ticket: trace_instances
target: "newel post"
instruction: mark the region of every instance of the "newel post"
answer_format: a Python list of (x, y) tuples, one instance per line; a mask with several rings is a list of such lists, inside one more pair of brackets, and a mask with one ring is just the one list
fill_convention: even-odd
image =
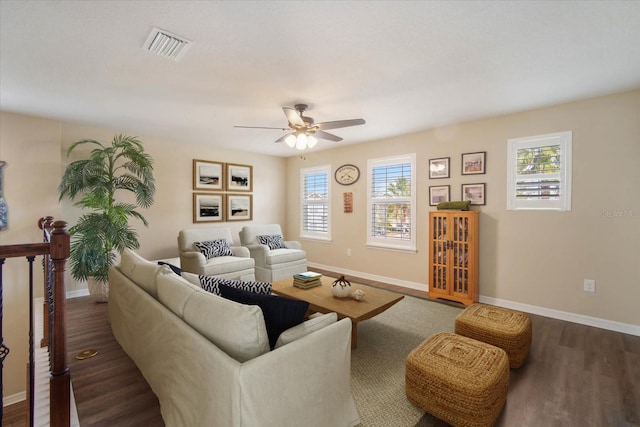
[[(49, 327), (51, 322), (50, 315), (50, 299), (51, 295), (49, 287), (52, 282), (49, 265), (51, 255), (48, 253), (44, 255), (43, 266), (44, 277), (43, 320), (43, 336), (41, 340), (40, 347), (47, 347), (49, 344)], [(38, 226), (43, 232), (43, 241), (46, 243), (50, 243), (50, 234), (53, 228), (53, 217), (50, 216), (39, 218)]]
[(64, 281), (65, 266), (70, 254), (70, 236), (66, 228), (68, 224), (64, 221), (54, 221), (51, 235), (50, 252), (54, 267), (53, 296), (53, 323), (51, 357), (50, 400), (50, 426), (55, 427), (63, 426), (68, 427), (70, 423), (70, 374), (67, 362), (66, 315), (66, 291)]

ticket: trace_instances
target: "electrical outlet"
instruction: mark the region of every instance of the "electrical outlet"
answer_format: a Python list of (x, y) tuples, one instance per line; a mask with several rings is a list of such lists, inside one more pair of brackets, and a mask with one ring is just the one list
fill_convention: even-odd
[(584, 279), (584, 291), (586, 292), (590, 292), (595, 293), (595, 280), (591, 279)]
[(352, 254), (350, 247), (346, 252), (347, 252), (347, 256), (351, 256)]

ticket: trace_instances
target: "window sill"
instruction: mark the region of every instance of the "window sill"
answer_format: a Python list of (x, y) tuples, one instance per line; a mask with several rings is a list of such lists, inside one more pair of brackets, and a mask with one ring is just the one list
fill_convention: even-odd
[(412, 253), (417, 253), (417, 249), (414, 247), (407, 247), (387, 245), (369, 243), (365, 245), (368, 248), (380, 250), (384, 250), (397, 252)]
[(312, 241), (322, 243), (332, 243), (332, 239), (330, 238), (326, 238), (307, 236), (300, 236), (300, 240), (305, 241)]

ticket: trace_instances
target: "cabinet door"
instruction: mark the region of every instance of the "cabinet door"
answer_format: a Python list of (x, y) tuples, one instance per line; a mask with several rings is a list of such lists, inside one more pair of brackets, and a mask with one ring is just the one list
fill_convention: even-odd
[(470, 253), (471, 249), (470, 244), (470, 217), (466, 216), (452, 215), (451, 220), (452, 224), (450, 236), (450, 245), (452, 249), (451, 276), (452, 283), (451, 294), (462, 297), (469, 296), (470, 292)]
[(447, 230), (448, 216), (445, 214), (439, 214), (433, 213), (431, 217), (431, 244), (430, 248), (431, 256), (430, 264), (431, 264), (429, 293), (437, 295), (445, 294), (449, 294), (448, 281), (448, 261), (449, 253), (448, 248), (449, 240)]

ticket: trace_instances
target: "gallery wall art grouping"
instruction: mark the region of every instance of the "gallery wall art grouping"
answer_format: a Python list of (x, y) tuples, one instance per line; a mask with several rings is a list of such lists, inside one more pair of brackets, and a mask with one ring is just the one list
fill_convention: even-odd
[[(478, 175), (486, 173), (486, 151), (481, 152), (463, 153), (461, 156), (461, 175)], [(471, 183), (467, 184), (461, 184), (461, 200), (465, 201), (470, 200), (472, 205), (486, 205), (486, 183)], [(450, 178), (450, 157), (429, 159), (429, 179), (443, 179)], [(429, 206), (437, 206), (439, 203), (451, 201), (451, 192), (450, 185), (429, 186)]]
[(193, 159), (193, 223), (206, 222), (246, 221), (252, 219), (252, 211), (253, 167), (248, 165)]

